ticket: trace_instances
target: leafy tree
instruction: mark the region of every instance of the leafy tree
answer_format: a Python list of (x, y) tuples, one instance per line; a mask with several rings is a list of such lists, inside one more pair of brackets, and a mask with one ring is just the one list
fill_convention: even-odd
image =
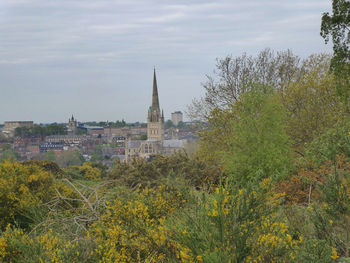
[(64, 168), (73, 165), (82, 165), (84, 161), (85, 161), (83, 156), (82, 155), (79, 150), (72, 150), (68, 151), (63, 151), (57, 158), (57, 160), (56, 160), (60, 167)]
[(147, 134), (142, 134), (140, 137), (141, 140), (147, 140)]
[(20, 160), (21, 157), (19, 153), (16, 152), (11, 149), (7, 149), (9, 150), (5, 150), (0, 153), (0, 162), (4, 160), (10, 160), (8, 159), (15, 160)]
[(326, 129), (321, 135), (317, 137), (307, 146), (306, 151), (306, 157), (311, 160), (312, 160), (315, 165), (321, 165), (324, 161), (329, 160), (335, 161), (337, 155), (344, 154), (348, 158), (350, 158), (350, 135), (349, 133), (350, 129), (350, 125), (348, 119), (343, 122), (339, 122), (333, 127)]
[(164, 125), (165, 127), (165, 129), (167, 129), (175, 126), (171, 120), (167, 120)]
[(94, 162), (98, 162), (104, 160), (104, 157), (102, 149), (102, 145), (98, 145), (94, 148), (93, 153), (91, 157), (91, 161)]
[(127, 125), (124, 119), (122, 119), (122, 121), (117, 120), (116, 122), (108, 122), (109, 127), (112, 127), (119, 128), (127, 126)]
[(56, 153), (52, 150), (51, 150), (45, 153), (45, 159), (49, 161), (53, 161), (52, 162), (56, 161)]
[(86, 135), (87, 133), (87, 129), (80, 128), (78, 127), (76, 131), (76, 134), (79, 135)]
[(149, 162), (145, 160), (135, 160), (130, 163), (121, 162), (119, 160), (115, 162), (113, 168), (107, 175), (112, 179), (117, 179), (124, 185), (132, 187), (140, 184), (143, 185), (158, 185), (166, 178), (173, 176), (177, 178), (185, 178), (192, 186), (203, 187), (209, 183), (212, 184), (217, 184), (222, 176), (222, 171), (216, 166), (208, 163), (196, 156), (191, 159), (186, 153), (176, 153), (170, 156), (156, 156)]
[(0, 148), (0, 152), (7, 150), (10, 150), (12, 147), (10, 143), (7, 143), (3, 144)]
[(24, 127), (17, 127), (15, 130), (15, 136), (25, 137), (30, 136), (42, 136), (59, 135), (63, 135), (67, 134), (67, 129), (65, 125), (63, 124), (59, 124), (53, 123), (55, 124), (45, 125), (47, 126), (37, 125), (35, 124), (34, 126), (30, 128)]
[(225, 113), (219, 115), (221, 122), (226, 123), (228, 129), (224, 130), (220, 126), (218, 132), (224, 134), (218, 154), (222, 154), (224, 165), (234, 184), (245, 185), (250, 181), (258, 181), (268, 177), (279, 179), (286, 175), (290, 167), (291, 156), (289, 138), (285, 131), (285, 111), (281, 103), (277, 94), (269, 87), (257, 85), (254, 89), (242, 95), (239, 101), (234, 104), (231, 111), (227, 117)]
[(335, 123), (344, 118), (344, 113), (345, 107), (337, 94), (335, 77), (329, 73), (330, 56), (325, 54), (320, 54), (316, 55), (311, 55), (308, 59), (303, 62), (303, 76), (298, 80), (289, 84), (281, 94), (282, 100), (287, 112), (287, 131), (293, 142), (294, 149), (303, 155), (305, 144), (311, 142), (314, 138), (318, 136), (326, 129), (335, 125)]
[(270, 49), (264, 49), (255, 57), (244, 54), (237, 57), (228, 56), (222, 59), (217, 59), (216, 69), (214, 71), (213, 76), (207, 75), (207, 81), (202, 84), (205, 91), (205, 97), (198, 99), (194, 99), (191, 105), (188, 107), (187, 114), (192, 120), (202, 120), (207, 121), (212, 110), (216, 109), (223, 110), (228, 108), (237, 101), (243, 93), (251, 89), (253, 83), (259, 83), (270, 86), (275, 89), (282, 89), (292, 81), (296, 80), (300, 75), (300, 58), (296, 56), (289, 50), (276, 53)]
[(325, 40), (326, 44), (331, 37), (333, 44), (333, 56), (331, 65), (331, 69), (340, 80), (338, 88), (341, 94), (345, 99), (349, 99), (349, 85), (350, 81), (349, 77), (350, 73), (350, 1), (344, 0), (332, 0), (332, 16), (328, 12), (323, 14), (322, 18), (321, 29), (321, 35)]
[(177, 126), (179, 128), (186, 128), (186, 124), (182, 121), (180, 121)]

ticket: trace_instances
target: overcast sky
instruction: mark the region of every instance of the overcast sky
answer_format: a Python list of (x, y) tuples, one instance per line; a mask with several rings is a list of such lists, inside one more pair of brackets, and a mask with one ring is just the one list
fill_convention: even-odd
[(156, 66), (160, 104), (164, 110), (166, 119), (170, 118), (170, 113), (179, 110), (183, 111), (193, 98), (204, 94), (200, 83), (205, 81), (205, 74), (211, 74), (215, 66), (215, 59), (229, 55), (238, 56), (245, 52), (254, 55), (268, 46), (277, 51), (291, 49), (297, 56), (306, 57), (313, 53), (331, 52), (331, 45), (325, 45), (319, 33), (322, 12), (331, 11), (331, 0), (221, 0), (214, 1), (190, 0), (0, 0), (0, 123), (7, 120), (33, 120), (37, 122), (66, 122), (72, 113), (80, 121), (96, 120), (113, 121), (124, 119), (128, 122), (145, 121), (152, 94), (153, 67)]

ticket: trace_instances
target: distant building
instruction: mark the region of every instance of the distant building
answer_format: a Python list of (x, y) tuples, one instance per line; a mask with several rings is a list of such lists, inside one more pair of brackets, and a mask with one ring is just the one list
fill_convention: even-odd
[(63, 151), (64, 145), (64, 143), (62, 142), (47, 142), (40, 144), (40, 153), (44, 153), (49, 151), (51, 150), (55, 152), (59, 152)]
[(181, 111), (177, 111), (173, 113), (171, 113), (171, 120), (176, 127), (179, 123), (180, 122), (184, 121), (183, 120), (183, 113)]
[(103, 134), (104, 136), (104, 127), (96, 126), (90, 126), (85, 124), (81, 126), (79, 126), (79, 130), (80, 129), (86, 130), (86, 132), (88, 135), (92, 135), (97, 137), (99, 136), (100, 138)]
[(32, 128), (34, 125), (33, 121), (5, 121), (4, 123), (4, 127), (3, 132), (5, 135), (10, 137), (14, 136), (15, 130), (17, 128)]
[(73, 114), (72, 117), (69, 119), (67, 127), (67, 131), (69, 135), (75, 135), (75, 132), (76, 134), (78, 124), (76, 118), (75, 120)]
[(127, 162), (133, 159), (138, 158), (149, 159), (153, 156), (159, 154), (166, 155), (170, 155), (184, 147), (184, 141), (178, 140), (164, 140), (164, 113), (160, 110), (158, 92), (156, 77), (156, 73), (154, 69), (153, 85), (152, 104), (153, 105), (149, 107), (147, 119), (147, 140), (130, 140), (126, 142), (125, 155), (125, 159)]
[(105, 127), (104, 130), (104, 135), (107, 136), (113, 137), (117, 136), (130, 137), (139, 137), (144, 134), (147, 134), (147, 128), (137, 127), (127, 127), (117, 128), (109, 127)]
[(88, 139), (87, 136), (81, 135), (51, 135), (45, 137), (45, 142), (59, 143), (63, 143), (66, 145), (78, 145), (87, 140)]

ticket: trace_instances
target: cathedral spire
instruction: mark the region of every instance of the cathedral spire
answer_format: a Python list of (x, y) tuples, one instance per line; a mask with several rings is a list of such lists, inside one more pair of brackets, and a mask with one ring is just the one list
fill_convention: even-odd
[(152, 111), (158, 110), (157, 111), (161, 110), (160, 109), (159, 104), (158, 92), (157, 87), (156, 72), (154, 67), (154, 71), (153, 86), (152, 103)]

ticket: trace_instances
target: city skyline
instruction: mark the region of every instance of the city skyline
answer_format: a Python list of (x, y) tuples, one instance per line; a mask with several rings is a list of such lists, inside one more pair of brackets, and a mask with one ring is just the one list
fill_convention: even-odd
[(164, 109), (165, 119), (169, 119), (172, 112), (179, 110), (184, 111), (193, 98), (199, 98), (204, 92), (200, 84), (206, 80), (205, 74), (211, 74), (215, 67), (216, 59), (228, 55), (239, 56), (244, 52), (253, 55), (267, 47), (277, 51), (291, 49), (295, 54), (304, 58), (313, 53), (326, 52), (331, 53), (331, 44), (325, 45), (319, 34), (322, 13), (331, 10), (331, 2), (327, 0), (293, 1), (262, 1), (252, 0), (244, 2), (232, 1), (178, 1), (174, 4), (157, 0), (117, 1), (104, 0), (70, 1), (65, 0), (57, 2), (38, 0), (3, 0), (0, 4), (0, 90), (0, 123), (11, 120), (32, 120), (37, 123), (66, 122), (73, 113), (79, 121), (114, 121), (123, 119), (129, 122), (145, 122), (147, 117), (145, 113), (150, 104), (153, 73), (153, 67), (156, 66), (160, 103), (160, 107)]

